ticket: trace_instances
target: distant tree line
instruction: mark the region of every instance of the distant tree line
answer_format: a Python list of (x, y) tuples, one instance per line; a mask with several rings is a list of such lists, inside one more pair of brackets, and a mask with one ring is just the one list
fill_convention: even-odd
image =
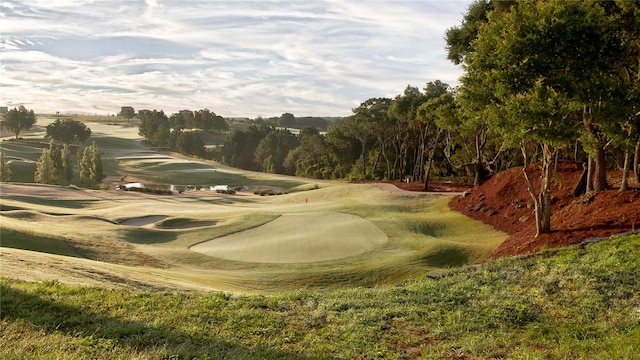
[[(283, 128), (293, 123), (291, 114), (283, 114), (276, 124), (269, 125), (260, 120), (247, 130), (235, 130), (230, 134), (218, 157), (223, 163), (247, 169), (321, 178), (342, 178), (372, 180), (405, 180), (422, 181), (426, 189), (431, 177), (465, 176), (478, 186), (491, 174), (511, 166), (523, 166), (523, 176), (535, 205), (538, 234), (550, 231), (551, 184), (554, 165), (560, 157), (585, 163), (585, 185), (578, 193), (606, 190), (611, 184), (607, 183), (606, 170), (616, 168), (623, 170), (622, 191), (628, 188), (628, 172), (637, 183), (640, 178), (640, 3), (629, 1), (565, 1), (539, 2), (479, 0), (471, 4), (460, 25), (446, 31), (448, 58), (465, 69), (459, 88), (452, 88), (440, 81), (430, 82), (422, 89), (410, 86), (394, 98), (370, 98), (353, 110), (350, 117), (331, 122), (325, 134), (308, 127), (295, 136)], [(534, 179), (528, 164), (539, 164), (540, 176)]]
[(220, 116), (206, 109), (193, 112), (189, 111), (183, 111), (173, 114), (169, 117), (162, 111), (156, 111), (158, 110), (139, 112), (138, 117), (140, 119), (139, 134), (155, 146), (189, 155), (201, 157), (206, 157), (205, 145), (200, 135), (200, 131), (221, 133), (220, 132), (228, 130), (229, 126), (226, 120)]

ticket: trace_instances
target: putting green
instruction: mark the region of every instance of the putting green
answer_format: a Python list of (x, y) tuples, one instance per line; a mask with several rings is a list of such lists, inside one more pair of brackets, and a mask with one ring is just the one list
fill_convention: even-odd
[(377, 227), (368, 221), (358, 216), (350, 214), (333, 212), (321, 213), (284, 214), (275, 220), (261, 226), (212, 240), (192, 246), (190, 250), (206, 255), (229, 260), (260, 263), (305, 263), (340, 259), (359, 254), (369, 251), (387, 242), (387, 235)]

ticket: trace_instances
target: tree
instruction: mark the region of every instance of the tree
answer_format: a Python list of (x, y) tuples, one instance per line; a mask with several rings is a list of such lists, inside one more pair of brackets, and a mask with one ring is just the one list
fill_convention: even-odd
[(4, 119), (0, 123), (0, 127), (7, 129), (15, 134), (15, 139), (19, 139), (19, 134), (24, 130), (31, 129), (37, 120), (33, 110), (27, 110), (22, 104), (19, 108), (10, 110), (4, 115)]
[(11, 177), (11, 170), (6, 155), (4, 151), (0, 151), (0, 182), (6, 182), (10, 181)]
[(54, 122), (46, 126), (46, 137), (66, 144), (83, 144), (91, 135), (91, 129), (89, 128), (83, 123), (79, 121), (71, 119), (56, 119)]
[(133, 107), (129, 106), (123, 106), (118, 114), (118, 116), (120, 116), (126, 118), (127, 120), (131, 120), (134, 116), (135, 118), (135, 111)]
[(478, 0), (470, 5), (467, 12), (464, 16), (462, 22), (459, 26), (448, 29), (445, 34), (447, 54), (447, 58), (456, 65), (468, 63), (471, 59), (470, 55), (474, 53), (473, 42), (477, 37), (480, 25), (488, 21), (487, 14), (495, 8), (491, 1), (483, 0)]
[(139, 126), (139, 135), (144, 137), (153, 144), (160, 147), (170, 147), (171, 143), (171, 128), (169, 120), (163, 111), (158, 111), (154, 110), (152, 111), (144, 112), (140, 117), (141, 122)]
[[(602, 60), (595, 61), (597, 53), (605, 49), (608, 41), (606, 29), (602, 26), (603, 12), (596, 4), (589, 2), (520, 2), (509, 11), (498, 14), (490, 12), (488, 23), (480, 27), (480, 34), (474, 43), (475, 53), (462, 80), (463, 86), (483, 96), (484, 112), (488, 119), (488, 126), (499, 135), (503, 146), (507, 148), (520, 147), (525, 161), (523, 170), (530, 194), (535, 204), (537, 234), (551, 232), (550, 218), (552, 161), (557, 150), (576, 137), (575, 130), (580, 120), (579, 113), (583, 106), (576, 100), (578, 92), (576, 86), (584, 86), (589, 80), (585, 78), (593, 74), (593, 67), (606, 72)], [(540, 186), (535, 186), (529, 163), (532, 159), (530, 148), (539, 149), (542, 154)]]
[(35, 174), (34, 181), (38, 183), (49, 184), (55, 184), (57, 180), (57, 170), (55, 166), (55, 163), (51, 155), (51, 149), (45, 149), (37, 161)]
[(428, 83), (425, 89), (425, 96), (428, 100), (419, 106), (417, 113), (417, 119), (425, 135), (421, 141), (421, 152), (423, 157), (426, 156), (428, 160), (424, 170), (424, 184), (423, 189), (427, 191), (429, 184), (429, 180), (434, 161), (436, 150), (439, 146), (444, 123), (451, 117), (454, 110), (454, 100), (453, 96), (449, 91), (448, 85), (438, 81)]
[[(416, 144), (417, 147), (415, 151), (410, 151), (410, 139), (417, 139), (418, 143), (422, 143), (427, 133), (421, 132), (420, 122), (417, 120), (418, 108), (426, 99), (417, 87), (407, 86), (402, 95), (395, 96), (389, 108), (388, 116), (394, 120), (395, 125), (395, 144), (396, 158), (395, 163), (400, 166), (399, 175), (401, 179), (409, 174), (413, 180), (418, 178), (422, 179), (424, 162), (420, 160), (421, 152), (419, 149), (420, 145)], [(407, 169), (407, 157), (414, 153), (413, 166), (413, 170)], [(414, 133), (418, 133), (416, 137)], [(411, 174), (407, 173), (411, 170)]]
[(360, 145), (356, 139), (349, 135), (348, 127), (350, 123), (350, 118), (343, 118), (333, 121), (330, 125), (325, 137), (330, 163), (334, 165), (327, 176), (330, 178), (344, 178), (350, 173), (353, 166), (359, 156)]
[(94, 141), (91, 145), (85, 148), (79, 153), (79, 170), (81, 181), (85, 179), (89, 180), (89, 182), (94, 181), (98, 184), (103, 178), (103, 167), (100, 150)]
[(72, 156), (69, 144), (64, 144), (61, 152), (62, 168), (62, 173), (68, 185), (70, 185), (74, 175), (73, 170)]
[(255, 161), (259, 164), (261, 164), (261, 171), (280, 174), (285, 173), (285, 169), (284, 165), (285, 159), (291, 150), (295, 149), (298, 145), (298, 140), (288, 129), (273, 129), (260, 141), (255, 151)]
[(205, 131), (205, 132), (209, 132), (216, 131), (220, 133), (224, 130), (229, 130), (229, 125), (223, 117), (212, 112), (207, 109), (203, 109), (195, 112), (194, 116), (196, 127)]
[(285, 159), (284, 166), (288, 173), (303, 177), (320, 178), (325, 178), (325, 171), (330, 165), (328, 157), (328, 151), (323, 137), (316, 128), (304, 127), (300, 134), (300, 145), (289, 153)]
[(278, 125), (282, 127), (289, 128), (294, 128), (298, 125), (296, 119), (294, 115), (290, 113), (283, 113), (278, 120)]
[(361, 170), (361, 175), (363, 179), (367, 178), (367, 166), (369, 153), (371, 142), (376, 136), (377, 125), (386, 122), (388, 118), (388, 113), (392, 100), (388, 98), (371, 98), (360, 104), (360, 106), (352, 110), (353, 114), (347, 121), (347, 133), (359, 141), (361, 146), (360, 156), (362, 169)]
[(221, 153), (222, 161), (226, 164), (243, 169), (259, 171), (263, 166), (257, 163), (255, 156), (255, 151), (259, 143), (268, 133), (272, 131), (272, 128), (262, 125), (258, 126), (254, 125), (250, 125), (246, 131), (240, 130), (234, 130), (227, 138)]
[(205, 145), (198, 133), (189, 131), (179, 133), (176, 146), (179, 152), (186, 155), (192, 155), (201, 157), (204, 156), (205, 150)]

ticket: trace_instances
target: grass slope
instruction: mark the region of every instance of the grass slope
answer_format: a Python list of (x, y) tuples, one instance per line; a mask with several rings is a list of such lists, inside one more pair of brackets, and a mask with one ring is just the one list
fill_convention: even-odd
[(287, 292), (272, 296), (254, 295), (234, 296), (218, 292), (190, 292), (112, 289), (68, 286), (54, 281), (31, 283), (5, 279), (0, 282), (0, 358), (73, 359), (96, 358), (125, 359), (191, 358), (266, 359), (328, 359), (339, 358), (362, 359), (411, 359), (415, 358), (466, 359), (506, 358), (513, 359), (633, 359), (640, 347), (640, 236), (636, 235), (578, 247), (547, 251), (538, 255), (519, 258), (505, 258), (487, 263), (479, 268), (461, 268), (448, 271), (442, 277), (411, 280), (395, 287), (350, 289), (330, 292), (301, 291)]
[[(92, 130), (91, 140), (97, 142), (101, 150), (106, 172), (110, 179), (127, 178), (169, 184), (213, 185), (220, 184), (286, 189), (291, 193), (282, 196), (222, 195), (209, 191), (186, 192), (182, 194), (155, 196), (111, 190), (90, 190), (67, 187), (20, 184), (2, 184), (0, 203), (2, 240), (0, 246), (77, 256), (98, 261), (98, 268), (105, 263), (130, 266), (129, 272), (138, 272), (140, 266), (166, 269), (163, 277), (171, 284), (183, 282), (189, 286), (249, 292), (290, 290), (303, 287), (329, 289), (357, 286), (377, 286), (397, 283), (430, 271), (481, 261), (507, 236), (488, 226), (451, 211), (446, 197), (385, 191), (376, 185), (357, 185), (243, 171), (208, 161), (192, 159), (142, 146), (136, 125), (115, 118), (86, 117), (86, 123)], [(36, 159), (40, 150), (29, 144), (7, 141), (0, 143), (3, 149), (13, 147), (10, 156), (24, 156), (24, 163)], [(50, 116), (37, 119), (39, 127), (23, 134), (27, 140), (42, 139), (46, 123), (55, 120)], [(219, 247), (220, 243), (228, 245), (224, 252), (200, 253), (190, 250), (210, 246)], [(14, 175), (26, 178), (34, 174), (15, 170)], [(73, 267), (73, 259), (64, 261)], [(148, 282), (156, 282), (150, 273)], [(65, 277), (57, 273), (50, 278)]]
[[(449, 210), (447, 197), (409, 193), (394, 193), (382, 190), (375, 185), (342, 184), (314, 190), (273, 197), (220, 195), (216, 194), (161, 196), (143, 196), (139, 194), (17, 185), (12, 193), (12, 184), (5, 187), (6, 192), (0, 200), (2, 227), (6, 240), (0, 246), (43, 251), (47, 238), (65, 242), (85, 258), (126, 265), (157, 263), (175, 270), (172, 276), (201, 286), (234, 291), (276, 291), (300, 288), (329, 288), (394, 284), (418, 275), (448, 267), (477, 262), (487, 256), (506, 236), (488, 226)], [(42, 240), (39, 248), (21, 244), (15, 234), (30, 234)]]

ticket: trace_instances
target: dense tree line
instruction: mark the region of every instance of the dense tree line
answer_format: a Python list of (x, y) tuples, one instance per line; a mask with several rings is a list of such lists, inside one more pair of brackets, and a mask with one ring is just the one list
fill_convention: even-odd
[(188, 155), (202, 157), (206, 157), (205, 145), (200, 135), (199, 131), (211, 132), (219, 132), (228, 130), (229, 126), (226, 120), (222, 117), (206, 109), (193, 112), (189, 111), (183, 111), (173, 114), (169, 117), (162, 111), (155, 110), (151, 111), (140, 112), (138, 116), (140, 120), (139, 133), (142, 136), (155, 146), (169, 150), (179, 152)]
[[(276, 129), (262, 126), (230, 134), (220, 159), (233, 166), (322, 178), (420, 180), (427, 189), (431, 176), (467, 176), (478, 186), (488, 175), (510, 166), (523, 165), (523, 176), (535, 205), (538, 233), (550, 231), (551, 186), (553, 167), (560, 156), (585, 163), (586, 177), (584, 192), (608, 189), (606, 169), (617, 168), (623, 169), (622, 191), (627, 188), (629, 169), (636, 183), (640, 178), (640, 4), (630, 1), (550, 1), (544, 2), (479, 0), (471, 5), (459, 26), (449, 29), (446, 34), (448, 58), (465, 69), (460, 86), (454, 89), (439, 81), (430, 82), (421, 90), (410, 85), (396, 98), (374, 98), (366, 100), (346, 118), (331, 123), (325, 134), (306, 128), (293, 141), (285, 134), (277, 134), (285, 143), (280, 147), (261, 145), (274, 139)], [(290, 149), (282, 166), (265, 163), (265, 150), (273, 151), (271, 160), (283, 158), (282, 151)], [(528, 167), (532, 163), (540, 164), (541, 176), (535, 180)], [(290, 115), (284, 113), (277, 125), (286, 126), (293, 122)]]
[[(436, 80), (421, 89), (409, 85), (395, 98), (372, 98), (364, 101), (347, 117), (332, 120), (325, 129), (317, 122), (306, 125), (290, 113), (274, 118), (256, 119), (248, 129), (229, 132), (223, 148), (216, 155), (220, 161), (240, 168), (318, 178), (378, 179), (422, 181), (427, 189), (431, 177), (465, 177), (478, 186), (492, 173), (514, 166), (523, 166), (523, 176), (535, 205), (538, 233), (550, 231), (550, 189), (554, 164), (561, 157), (585, 163), (585, 192), (607, 190), (606, 169), (623, 169), (622, 191), (627, 188), (629, 169), (636, 183), (640, 178), (640, 8), (638, 1), (498, 1), (480, 0), (471, 4), (461, 23), (446, 32), (448, 58), (465, 71), (457, 88)], [(140, 133), (156, 145), (176, 149), (189, 120), (168, 118), (162, 113), (153, 112), (141, 125)], [(541, 176), (534, 179), (529, 164), (539, 164)], [(302, 129), (299, 134), (293, 135), (290, 128)]]

